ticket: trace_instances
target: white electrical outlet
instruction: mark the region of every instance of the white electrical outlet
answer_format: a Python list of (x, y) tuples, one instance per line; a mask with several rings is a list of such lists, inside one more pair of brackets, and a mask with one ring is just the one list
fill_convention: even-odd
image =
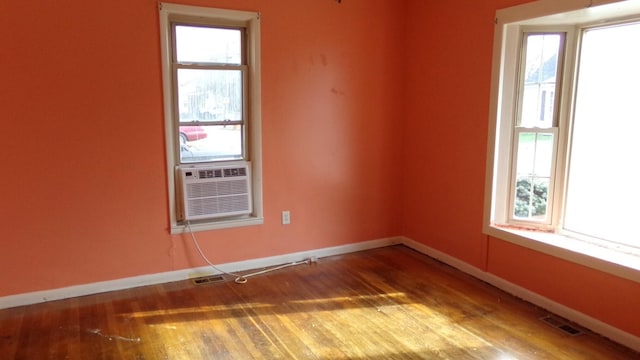
[(282, 211), (282, 223), (283, 225), (287, 225), (291, 223), (290, 212), (291, 211), (286, 210), (284, 211)]

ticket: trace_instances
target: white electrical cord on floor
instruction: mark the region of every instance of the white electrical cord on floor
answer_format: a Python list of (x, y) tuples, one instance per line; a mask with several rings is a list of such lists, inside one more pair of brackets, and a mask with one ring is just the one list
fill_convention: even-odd
[(210, 261), (206, 256), (200, 247), (198, 242), (192, 230), (191, 225), (189, 221), (187, 221), (187, 226), (193, 242), (198, 252), (204, 261), (215, 270), (221, 273), (232, 276), (236, 277), (235, 282), (239, 284), (243, 284), (247, 282), (249, 277), (251, 277), (267, 273), (273, 271), (293, 266), (304, 264), (311, 264), (317, 261), (316, 257), (310, 257), (306, 259), (300, 261), (296, 261), (255, 272), (253, 273), (242, 275), (225, 271), (219, 268)]

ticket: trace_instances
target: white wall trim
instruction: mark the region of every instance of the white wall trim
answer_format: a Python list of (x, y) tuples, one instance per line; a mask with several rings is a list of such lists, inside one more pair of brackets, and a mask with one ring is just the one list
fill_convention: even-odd
[[(113, 291), (121, 290), (144, 286), (184, 280), (196, 277), (219, 273), (208, 266), (200, 267), (126, 278), (67, 287), (33, 292), (0, 297), (0, 309), (3, 309), (58, 300)], [(305, 259), (314, 256), (319, 258), (350, 253), (388, 246), (402, 243), (402, 238), (392, 237), (337, 246), (268, 257), (235, 262), (217, 265), (218, 269), (228, 272), (237, 272), (284, 264)]]
[(484, 271), (476, 267), (440, 251), (405, 237), (401, 237), (402, 244), (421, 253), (443, 262), (482, 281), (486, 282), (504, 291), (578, 324), (594, 332), (628, 347), (636, 351), (640, 351), (640, 338), (603, 322), (597, 319), (566, 306), (490, 273)]

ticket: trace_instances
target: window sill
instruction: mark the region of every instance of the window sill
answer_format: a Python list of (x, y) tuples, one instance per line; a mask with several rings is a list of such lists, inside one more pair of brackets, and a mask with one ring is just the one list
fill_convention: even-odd
[(636, 282), (640, 283), (640, 252), (621, 251), (613, 246), (589, 242), (559, 234), (498, 227), (490, 224), (485, 230), (485, 234), (502, 240), (585, 266)]
[(181, 223), (177, 224), (173, 224), (170, 230), (171, 235), (176, 234), (189, 233), (189, 226), (193, 232), (223, 229), (242, 227), (249, 226), (261, 225), (265, 222), (263, 217), (245, 217), (243, 218), (239, 218), (220, 220), (216, 220), (205, 222), (195, 223), (191, 223), (190, 226)]

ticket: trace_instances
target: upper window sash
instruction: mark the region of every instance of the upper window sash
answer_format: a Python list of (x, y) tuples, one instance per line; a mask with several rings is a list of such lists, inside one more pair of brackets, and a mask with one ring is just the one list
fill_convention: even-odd
[[(248, 64), (247, 59), (247, 29), (242, 26), (228, 26), (221, 22), (210, 20), (206, 21), (200, 18), (192, 18), (183, 16), (170, 19), (171, 25), (172, 47), (172, 61), (177, 64), (203, 66), (245, 66)], [(197, 58), (183, 59), (179, 59), (177, 42), (178, 38), (178, 29), (182, 28), (181, 35), (183, 39), (196, 31), (202, 36), (209, 35), (214, 35), (214, 33), (206, 34), (206, 30), (209, 30), (218, 32), (218, 36), (222, 36), (222, 40), (217, 40), (224, 42), (225, 46), (234, 46), (233, 41), (238, 42), (239, 46), (236, 54), (235, 52), (222, 58), (220, 54), (215, 54), (209, 53), (209, 59), (203, 58), (204, 54)], [(214, 41), (211, 37), (208, 41)]]
[(525, 30), (522, 34), (518, 76), (517, 111), (514, 126), (530, 128), (550, 128), (558, 126), (559, 108), (562, 99), (561, 94), (562, 87), (564, 58), (566, 42), (566, 32), (554, 31), (539, 31)]
[[(172, 48), (172, 64), (173, 80), (175, 85), (174, 98), (174, 108), (179, 109), (180, 104), (178, 88), (179, 84), (179, 74), (182, 70), (183, 74), (200, 72), (212, 74), (216, 73), (220, 75), (237, 73), (239, 77), (238, 85), (241, 87), (240, 91), (241, 111), (235, 113), (235, 118), (225, 117), (221, 119), (199, 118), (188, 121), (181, 119), (178, 111), (176, 115), (179, 125), (197, 124), (202, 125), (245, 125), (248, 96), (248, 77), (246, 29), (242, 27), (225, 26), (198, 18), (178, 17), (179, 19), (171, 22)], [(202, 41), (214, 42), (216, 35), (222, 39), (220, 46), (231, 48), (231, 54), (215, 53), (211, 51), (203, 50), (201, 45), (190, 43), (190, 33), (192, 37), (199, 36)], [(198, 49), (197, 54), (190, 54), (188, 47), (195, 45)], [(183, 45), (183, 54), (179, 54), (179, 45)], [(182, 30), (179, 37), (178, 29)], [(178, 44), (180, 39), (184, 44)]]

